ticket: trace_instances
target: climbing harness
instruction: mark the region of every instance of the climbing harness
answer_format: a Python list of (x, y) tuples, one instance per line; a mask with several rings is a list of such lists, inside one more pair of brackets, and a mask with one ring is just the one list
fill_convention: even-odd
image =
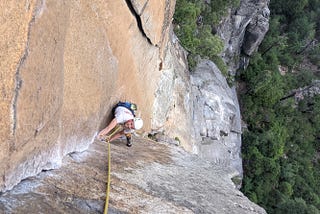
[(110, 140), (113, 135), (122, 129), (122, 126), (118, 125), (112, 130), (112, 131), (110, 135), (108, 135), (106, 139), (103, 141), (106, 141), (108, 145), (108, 168), (107, 183), (106, 198), (105, 203), (104, 214), (107, 214), (108, 212), (109, 199), (110, 187), (110, 183), (111, 165), (111, 152)]

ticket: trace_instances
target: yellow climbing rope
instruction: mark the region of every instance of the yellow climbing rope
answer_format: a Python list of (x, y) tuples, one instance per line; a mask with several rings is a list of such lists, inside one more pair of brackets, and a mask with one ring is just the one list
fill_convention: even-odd
[(110, 140), (113, 135), (122, 129), (122, 126), (118, 125), (113, 130), (110, 135), (107, 136), (106, 141), (108, 145), (108, 168), (107, 183), (106, 198), (105, 203), (104, 214), (106, 214), (108, 213), (109, 199), (110, 187), (110, 183), (111, 165), (111, 152)]
[(111, 159), (110, 148), (110, 144), (109, 140), (107, 141), (108, 145), (108, 168), (107, 183), (106, 199), (105, 203), (104, 214), (107, 214), (108, 212), (109, 197), (110, 189), (110, 182), (111, 166)]

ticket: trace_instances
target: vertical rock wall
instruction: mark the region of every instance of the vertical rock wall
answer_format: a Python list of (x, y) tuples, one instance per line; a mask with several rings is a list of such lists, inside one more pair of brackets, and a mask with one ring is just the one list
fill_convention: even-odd
[(32, 13), (33, 9), (31, 0), (31, 6), (23, 2), (2, 1), (0, 2), (1, 14), (0, 21), (1, 25), (0, 30), (0, 46), (1, 50), (0, 52), (1, 82), (0, 80), (1, 88), (1, 99), (0, 108), (1, 112), (0, 121), (0, 134), (1, 138), (0, 145), (0, 189), (4, 189), (4, 184), (6, 179), (5, 174), (9, 161), (8, 154), (14, 150), (14, 138), (13, 134), (17, 124), (15, 122), (16, 118), (14, 108), (15, 110), (15, 103), (17, 92), (19, 89), (19, 85), (15, 82), (20, 80), (16, 77), (19, 73), (19, 68), (24, 58), (28, 33), (29, 23), (32, 19)]
[(49, 169), (60, 165), (61, 158), (67, 153), (86, 149), (100, 128), (105, 125), (112, 105), (120, 99), (131, 100), (137, 103), (139, 108), (138, 113), (144, 118), (146, 131), (151, 128), (151, 114), (155, 91), (161, 67), (168, 31), (173, 13), (175, 0), (126, 1), (76, 0), (65, 1), (61, 0), (37, 0), (15, 1), (3, 0), (0, 4), (0, 12), (1, 100), (0, 107), (1, 111), (0, 172), (0, 191), (9, 189), (23, 178), (35, 174), (44, 169)]
[(241, 123), (240, 110), (236, 93), (235, 88), (228, 85), (226, 79), (214, 63), (207, 60), (203, 60), (198, 64), (194, 73), (191, 77), (192, 91), (194, 97), (193, 101), (194, 111), (193, 116), (196, 141), (199, 155), (206, 159), (224, 166), (231, 166), (237, 174), (242, 176), (242, 160), (240, 156), (241, 152)]
[(230, 88), (226, 80), (214, 63), (208, 60), (200, 60), (195, 71), (190, 74), (187, 68), (186, 52), (180, 47), (174, 34), (169, 44), (169, 49), (166, 55), (165, 61), (166, 63), (159, 82), (160, 85), (155, 95), (153, 122), (153, 128), (155, 132), (163, 133), (172, 139), (165, 139), (169, 142), (175, 141), (190, 152), (197, 154), (203, 158), (210, 161), (226, 167), (230, 167), (234, 170), (233, 174), (242, 176), (242, 161), (240, 155), (241, 149), (241, 122), (240, 111), (236, 94), (235, 88)]
[(190, 73), (189, 73), (187, 65), (187, 53), (180, 45), (176, 36), (171, 31), (171, 36), (168, 45), (168, 50), (166, 53), (164, 60), (164, 65), (159, 82), (159, 86), (155, 94), (155, 100), (153, 108), (153, 117), (152, 129), (157, 133), (163, 133), (171, 138), (176, 140), (183, 147), (188, 151), (195, 152), (194, 126), (194, 122), (192, 114), (193, 110), (192, 101), (193, 99), (191, 91)]

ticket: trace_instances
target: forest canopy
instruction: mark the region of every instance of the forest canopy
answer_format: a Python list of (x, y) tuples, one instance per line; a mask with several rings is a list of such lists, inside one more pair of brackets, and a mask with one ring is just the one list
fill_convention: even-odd
[[(270, 28), (258, 50), (250, 59), (250, 64), (246, 69), (237, 71), (237, 82), (245, 86), (245, 90), (239, 92), (242, 115), (247, 127), (242, 136), (242, 152), (244, 171), (243, 183), (241, 191), (253, 201), (262, 206), (270, 213), (284, 214), (289, 213), (320, 213), (320, 95), (307, 93), (309, 88), (319, 82), (320, 54), (320, 0), (271, 0), (269, 5), (270, 11)], [(212, 26), (217, 25), (226, 12), (228, 7), (239, 7), (239, 1), (229, 1), (215, 0), (207, 1), (185, 0), (177, 0), (176, 11), (174, 17), (175, 31), (182, 44), (189, 53), (189, 63), (191, 67), (195, 65), (195, 56), (207, 57), (216, 63), (222, 72), (226, 70), (226, 66), (219, 55), (223, 49), (223, 43), (214, 33)]]
[(242, 115), (247, 124), (248, 128), (243, 135), (243, 145), (242, 150), (244, 170), (244, 177), (242, 191), (253, 201), (264, 207), (268, 213), (319, 213), (320, 207), (320, 119), (320, 95), (308, 95), (307, 89), (319, 80), (319, 52), (320, 0), (305, 0), (271, 1), (269, 6), (271, 11), (270, 22), (270, 29), (254, 57), (250, 60), (250, 64), (246, 70), (240, 71), (239, 80), (246, 84), (246, 91), (241, 94), (241, 103)]

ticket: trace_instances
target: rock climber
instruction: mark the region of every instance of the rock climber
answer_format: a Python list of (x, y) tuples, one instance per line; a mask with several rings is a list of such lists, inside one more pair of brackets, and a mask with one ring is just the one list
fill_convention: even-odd
[(104, 129), (100, 131), (98, 135), (100, 140), (104, 140), (105, 141), (110, 142), (119, 138), (123, 136), (126, 136), (127, 142), (127, 146), (130, 147), (132, 146), (131, 135), (135, 130), (137, 130), (141, 129), (143, 125), (143, 121), (141, 118), (135, 117), (134, 109), (135, 111), (136, 109), (136, 105), (132, 103), (128, 102), (119, 102), (112, 110), (114, 117), (111, 121)]

